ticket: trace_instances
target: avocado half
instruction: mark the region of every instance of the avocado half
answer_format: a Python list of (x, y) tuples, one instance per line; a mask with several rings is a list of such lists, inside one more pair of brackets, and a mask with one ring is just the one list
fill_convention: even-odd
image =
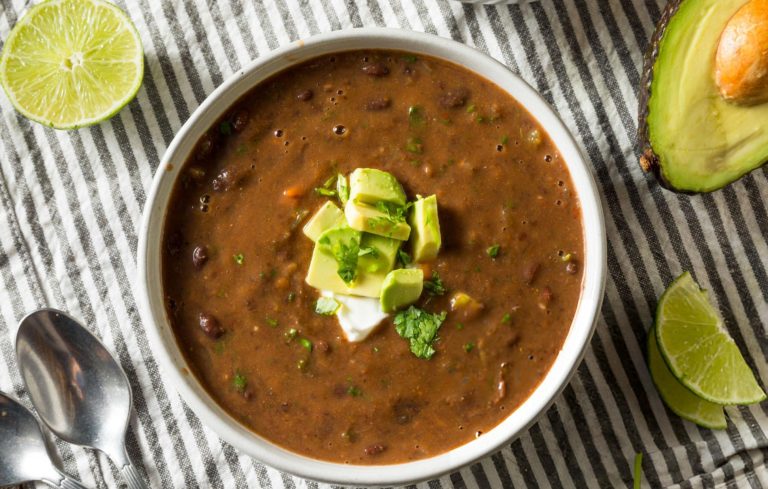
[(768, 161), (768, 103), (749, 107), (736, 105), (725, 101), (719, 94), (714, 75), (715, 52), (722, 32), (730, 17), (749, 0), (671, 0), (664, 10), (645, 57), (639, 97), (639, 112), (638, 137), (641, 148), (640, 164), (643, 170), (653, 172), (663, 186), (671, 190), (688, 193), (710, 192), (729, 184)]

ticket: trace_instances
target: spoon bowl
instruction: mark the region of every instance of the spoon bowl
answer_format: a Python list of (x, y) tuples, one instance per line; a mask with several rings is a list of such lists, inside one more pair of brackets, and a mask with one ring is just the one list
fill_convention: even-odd
[(114, 461), (131, 487), (144, 487), (125, 451), (124, 438), (131, 416), (132, 396), (130, 386), (125, 373), (100, 340), (78, 322), (64, 312), (53, 309), (41, 309), (30, 314), (21, 320), (16, 339), (16, 350), (19, 368), (31, 400), (43, 422), (60, 438), (72, 444), (81, 445), (102, 451)]
[(40, 426), (33, 414), (25, 407), (17, 401), (3, 393), (0, 393), (0, 458), (0, 486), (16, 484), (32, 481), (42, 481), (54, 487), (60, 487), (70, 489), (84, 489), (81, 484), (60, 471), (53, 463)]

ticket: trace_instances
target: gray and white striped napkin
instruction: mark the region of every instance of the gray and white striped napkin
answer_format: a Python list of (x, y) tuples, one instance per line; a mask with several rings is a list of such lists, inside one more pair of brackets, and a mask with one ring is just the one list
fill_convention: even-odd
[[(146, 51), (147, 73), (137, 99), (109, 122), (74, 132), (56, 132), (25, 120), (0, 95), (0, 389), (26, 400), (13, 355), (16, 322), (27, 312), (45, 304), (68, 310), (92, 326), (119, 358), (132, 383), (138, 417), (128, 434), (129, 450), (154, 487), (171, 488), (314, 488), (318, 485), (283, 474), (241, 454), (204, 427), (158, 370), (136, 307), (136, 250), (139, 221), (155, 168), (175, 132), (213, 89), (247, 62), (283, 44), (321, 32), (361, 26), (386, 26), (425, 31), (470, 44), (502, 61), (538, 89), (560, 113), (584, 149), (598, 179), (607, 219), (609, 273), (606, 298), (592, 345), (571, 384), (534, 427), (495, 455), (419, 488), (582, 487), (624, 487), (631, 485), (634, 454), (642, 451), (644, 487), (768, 487), (768, 404), (728, 409), (731, 422), (727, 431), (702, 430), (666, 411), (651, 382), (644, 361), (645, 332), (651, 324), (657, 297), (677, 273), (690, 269), (718, 303), (733, 336), (758, 376), (768, 380), (766, 325), (768, 321), (768, 179), (761, 169), (722, 191), (706, 196), (681, 196), (665, 191), (638, 169), (634, 147), (637, 95), (643, 53), (664, 0), (550, 0), (506, 6), (472, 6), (444, 0), (117, 0), (137, 24)], [(66, 471), (99, 488), (119, 487), (119, 476), (107, 460), (82, 449), (59, 444)], [(29, 1), (0, 0), (0, 39), (5, 39)]]

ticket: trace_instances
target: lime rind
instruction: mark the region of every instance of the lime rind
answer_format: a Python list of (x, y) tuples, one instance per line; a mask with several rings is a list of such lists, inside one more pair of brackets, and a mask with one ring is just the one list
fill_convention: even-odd
[(0, 84), (16, 110), (29, 119), (57, 129), (74, 129), (95, 124), (113, 116), (132, 100), (140, 88), (144, 72), (144, 55), (138, 31), (126, 14), (114, 5), (102, 0), (50, 0), (29, 9), (14, 27), (5, 43), (0, 60)]
[(704, 400), (696, 395), (675, 378), (659, 352), (655, 330), (651, 329), (648, 335), (648, 365), (652, 379), (663, 401), (671, 411), (682, 418), (709, 429), (727, 429), (727, 422), (723, 406)]
[(671, 372), (684, 386), (703, 399), (721, 405), (752, 404), (764, 400), (766, 396), (733, 340), (725, 328), (722, 320), (710, 302), (706, 292), (699, 287), (687, 271), (679, 277), (667, 288), (658, 305), (655, 330), (660, 353)]

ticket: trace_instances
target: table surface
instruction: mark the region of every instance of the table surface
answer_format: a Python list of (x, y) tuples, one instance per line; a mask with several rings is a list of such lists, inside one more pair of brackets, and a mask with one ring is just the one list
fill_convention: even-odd
[[(56, 132), (25, 120), (0, 95), (0, 388), (28, 402), (12, 353), (17, 322), (26, 312), (46, 304), (66, 310), (88, 323), (116, 354), (128, 374), (134, 390), (137, 417), (128, 434), (129, 450), (154, 487), (314, 487), (318, 485), (281, 473), (237, 452), (204, 426), (167, 383), (154, 358), (136, 304), (136, 246), (141, 214), (157, 163), (179, 127), (214, 88), (243, 65), (281, 45), (319, 32), (363, 26), (386, 26), (430, 32), (474, 46), (500, 60), (538, 89), (562, 116), (584, 150), (598, 180), (607, 222), (609, 271), (605, 301), (591, 346), (571, 383), (535, 426), (497, 453), (459, 471), (418, 487), (620, 487), (631, 485), (634, 454), (642, 452), (645, 487), (768, 487), (766, 405), (727, 409), (730, 421), (727, 431), (703, 430), (666, 411), (650, 380), (644, 358), (644, 343), (658, 297), (675, 275), (690, 269), (722, 310), (727, 326), (759, 378), (768, 379), (766, 324), (768, 317), (768, 194), (765, 170), (757, 171), (720, 192), (702, 196), (683, 196), (666, 191), (638, 169), (635, 146), (637, 96), (643, 53), (663, 5), (663, 0), (550, 0), (506, 6), (483, 7), (436, 0), (284, 0), (214, 1), (118, 0), (138, 27), (146, 52), (146, 77), (136, 99), (110, 121), (80, 131)], [(117, 472), (105, 459), (85, 450), (59, 443), (64, 470), (99, 488), (118, 486)], [(29, 1), (0, 0), (0, 39), (5, 39)]]

